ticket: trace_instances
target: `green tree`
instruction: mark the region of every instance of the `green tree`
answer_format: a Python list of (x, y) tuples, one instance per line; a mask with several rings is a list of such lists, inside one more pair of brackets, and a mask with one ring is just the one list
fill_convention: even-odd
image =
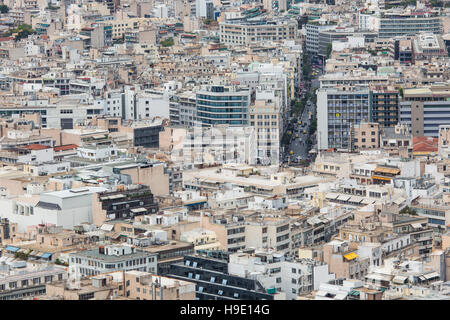
[(329, 59), (330, 56), (332, 51), (332, 45), (330, 42), (327, 46), (326, 51), (326, 59)]
[(160, 40), (160, 45), (164, 47), (169, 47), (174, 45), (174, 41), (172, 37), (165, 39), (161, 41)]
[(15, 258), (23, 260), (27, 260), (28, 258), (28, 254), (27, 254), (23, 252), (15, 252), (14, 255)]
[(417, 214), (416, 210), (412, 209), (408, 206), (404, 207), (402, 210), (401, 209), (399, 213), (401, 214), (416, 215), (417, 215)]
[(401, 86), (398, 90), (401, 97), (402, 99), (404, 94), (403, 92), (403, 88)]
[(28, 36), (36, 32), (33, 30), (31, 25), (26, 24), (22, 24), (17, 27), (17, 28), (13, 30), (13, 33), (16, 33), (15, 40), (17, 41), (28, 38)]
[(8, 13), (9, 11), (9, 7), (3, 4), (1, 5), (0, 6), (0, 13)]

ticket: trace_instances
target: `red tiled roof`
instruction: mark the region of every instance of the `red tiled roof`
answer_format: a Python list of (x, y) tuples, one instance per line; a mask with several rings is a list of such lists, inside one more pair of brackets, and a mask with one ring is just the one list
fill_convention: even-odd
[(46, 146), (38, 144), (31, 144), (29, 145), (24, 147), (25, 149), (32, 150), (42, 150), (50, 148), (49, 146)]
[(423, 136), (425, 137), (413, 137), (413, 152), (438, 152), (438, 138), (428, 137)]
[(63, 151), (77, 149), (79, 146), (75, 144), (71, 144), (67, 145), (63, 145), (54, 147), (54, 151)]

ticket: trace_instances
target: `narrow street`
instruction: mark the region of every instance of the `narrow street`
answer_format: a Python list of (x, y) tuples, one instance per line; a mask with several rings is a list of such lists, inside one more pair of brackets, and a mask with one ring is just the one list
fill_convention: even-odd
[[(316, 142), (315, 133), (310, 136), (310, 128), (312, 120), (315, 116), (316, 110), (316, 106), (309, 98), (301, 114), (294, 125), (294, 129), (290, 137), (290, 144), (285, 148), (285, 152), (283, 158), (283, 162), (287, 164), (293, 164), (298, 163), (303, 160), (311, 161), (311, 156), (309, 152), (314, 146)], [(305, 89), (308, 89), (313, 92), (318, 86), (318, 78), (322, 73), (322, 66), (317, 64), (313, 64), (312, 68), (311, 81), (305, 84)], [(310, 139), (312, 143), (310, 146), (307, 142)], [(311, 115), (311, 121), (310, 118), (310, 113)]]

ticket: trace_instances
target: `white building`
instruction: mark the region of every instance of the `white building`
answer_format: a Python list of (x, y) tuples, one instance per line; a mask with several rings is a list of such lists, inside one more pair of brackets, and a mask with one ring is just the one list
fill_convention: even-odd
[(230, 260), (228, 264), (228, 268), (229, 274), (244, 277), (257, 279), (263, 285), (265, 289), (271, 289), (275, 288), (277, 292), (282, 292), (286, 294), (286, 300), (296, 299), (299, 294), (306, 294), (318, 289), (321, 284), (329, 281), (335, 279), (335, 275), (328, 272), (328, 265), (312, 259), (303, 259), (287, 261), (283, 255), (274, 253), (260, 252), (256, 252), (252, 255), (238, 252), (230, 255)]
[(102, 246), (93, 250), (86, 250), (70, 254), (69, 257), (69, 277), (74, 277), (76, 278), (90, 276), (113, 271), (122, 271), (136, 270), (145, 272), (156, 273), (157, 267), (157, 254), (138, 250), (134, 246), (127, 244), (122, 244), (120, 245), (114, 245)]
[(108, 190), (102, 187), (86, 187), (82, 188), (42, 193), (39, 195), (27, 195), (10, 199), (6, 198), (0, 198), (0, 204), (1, 209), (0, 214), (1, 218), (8, 218), (11, 223), (18, 223), (18, 232), (25, 232), (27, 227), (44, 223), (54, 224), (56, 226), (60, 226), (66, 229), (71, 229), (75, 226), (85, 222), (89, 223), (93, 223), (92, 206), (92, 193), (101, 192)]

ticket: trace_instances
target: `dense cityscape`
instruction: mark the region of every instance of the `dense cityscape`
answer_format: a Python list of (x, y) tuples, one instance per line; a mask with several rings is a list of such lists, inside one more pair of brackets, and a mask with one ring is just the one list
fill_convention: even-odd
[[(0, 300), (303, 300), (371, 300), (450, 300), (450, 0), (193, 0), (2, 0), (0, 7)], [(200, 312), (187, 306), (180, 314)]]

